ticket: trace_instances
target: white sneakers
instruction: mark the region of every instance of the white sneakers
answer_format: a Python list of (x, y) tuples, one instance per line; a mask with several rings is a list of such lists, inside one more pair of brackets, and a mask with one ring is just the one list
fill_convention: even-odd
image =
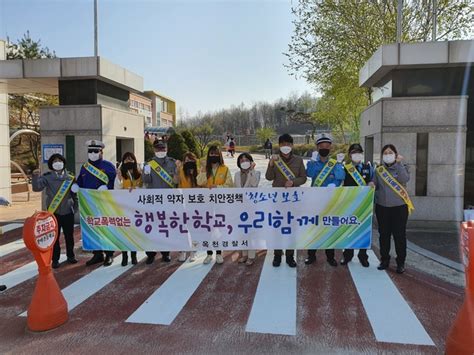
[(216, 263), (219, 264), (223, 264), (224, 260), (221, 254), (217, 254), (216, 257)]
[(209, 264), (212, 260), (212, 255), (207, 255), (203, 262), (203, 264)]
[(196, 259), (196, 253), (197, 252), (194, 251), (190, 252), (189, 261), (190, 262), (194, 262)]
[(184, 252), (180, 252), (179, 254), (178, 261), (180, 262), (184, 262), (186, 259), (186, 252), (182, 251)]

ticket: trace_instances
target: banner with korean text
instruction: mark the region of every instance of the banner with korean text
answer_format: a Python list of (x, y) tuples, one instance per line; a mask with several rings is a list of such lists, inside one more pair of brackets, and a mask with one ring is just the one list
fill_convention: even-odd
[(84, 250), (151, 251), (155, 250), (178, 251), (216, 249), (221, 250), (267, 249), (319, 249), (370, 248), (371, 243), (374, 190), (370, 187), (338, 187), (306, 188), (229, 188), (207, 189), (146, 189), (101, 191), (85, 189), (79, 190), (80, 217), (83, 245)]

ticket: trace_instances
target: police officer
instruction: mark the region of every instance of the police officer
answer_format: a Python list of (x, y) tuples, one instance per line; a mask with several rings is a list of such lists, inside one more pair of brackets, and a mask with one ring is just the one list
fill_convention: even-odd
[[(337, 187), (342, 185), (345, 177), (345, 172), (342, 164), (344, 159), (344, 154), (342, 153), (337, 154), (337, 160), (329, 159), (332, 146), (332, 139), (330, 135), (322, 133), (317, 136), (316, 142), (317, 152), (314, 152), (310, 161), (308, 162), (306, 170), (307, 176), (312, 178), (312, 187)], [(335, 253), (334, 249), (326, 249), (325, 251), (328, 263), (332, 266), (337, 267), (337, 262), (335, 259)], [(308, 249), (308, 255), (304, 263), (308, 265), (316, 262), (316, 250), (312, 249)]]
[[(364, 156), (362, 147), (359, 143), (354, 143), (349, 148), (348, 152), (351, 162), (345, 165), (346, 174), (344, 182), (344, 186), (374, 186), (373, 180), (374, 174), (374, 170), (370, 162), (366, 163), (363, 163)], [(352, 259), (354, 255), (354, 249), (345, 249), (343, 253), (343, 258), (340, 263), (342, 265), (347, 265)], [(360, 249), (358, 255), (360, 262), (363, 267), (369, 267), (368, 257), (366, 249)]]
[[(143, 182), (147, 188), (158, 188), (163, 189), (170, 188), (174, 188), (179, 181), (178, 172), (175, 159), (167, 156), (167, 145), (164, 140), (158, 139), (153, 144), (155, 155), (144, 167)], [(146, 252), (147, 256), (146, 263), (149, 264), (153, 263), (157, 252)], [(162, 261), (166, 262), (170, 262), (171, 260), (169, 251), (162, 251)]]
[[(116, 170), (114, 164), (103, 159), (103, 150), (106, 146), (103, 142), (96, 140), (87, 140), (86, 144), (88, 151), (88, 160), (81, 168), (76, 184), (72, 186), (71, 191), (76, 192), (78, 191), (78, 187), (88, 189), (106, 190), (114, 188), (114, 182), (116, 175)], [(105, 251), (105, 260), (104, 257), (104, 251), (100, 250), (93, 251), (93, 256), (90, 260), (86, 262), (88, 266), (103, 262), (104, 266), (108, 266), (112, 264), (114, 251)]]

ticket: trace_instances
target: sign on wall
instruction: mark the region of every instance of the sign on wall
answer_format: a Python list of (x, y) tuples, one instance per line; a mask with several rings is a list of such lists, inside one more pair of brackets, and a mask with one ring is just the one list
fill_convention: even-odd
[(60, 154), (64, 156), (64, 144), (43, 144), (42, 147), (42, 151), (43, 163), (46, 163), (53, 154)]

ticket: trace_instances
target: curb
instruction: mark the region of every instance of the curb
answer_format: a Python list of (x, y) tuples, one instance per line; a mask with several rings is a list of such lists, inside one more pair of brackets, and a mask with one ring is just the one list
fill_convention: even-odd
[(442, 265), (455, 270), (464, 274), (465, 270), (464, 266), (460, 263), (456, 262), (425, 249), (419, 246), (408, 240), (407, 241), (407, 248), (414, 252), (432, 260)]

